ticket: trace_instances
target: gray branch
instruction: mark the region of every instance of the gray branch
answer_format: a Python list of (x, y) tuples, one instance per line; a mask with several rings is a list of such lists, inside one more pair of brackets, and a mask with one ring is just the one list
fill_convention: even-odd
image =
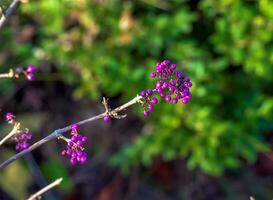
[[(71, 125), (65, 127), (64, 128), (58, 129), (54, 131), (50, 134), (41, 140), (35, 143), (27, 149), (20, 152), (11, 157), (7, 160), (2, 163), (1, 162), (0, 169), (6, 168), (4, 167), (8, 166), (11, 163), (20, 158), (26, 154), (30, 152), (44, 144), (52, 140), (57, 138), (70, 130), (71, 130)], [(110, 115), (111, 113), (114, 117), (119, 112), (126, 109), (126, 108), (131, 106), (135, 104), (140, 102), (142, 98), (141, 96), (137, 95), (137, 96), (128, 102), (110, 111)], [(78, 125), (82, 125), (95, 120), (101, 119), (109, 113), (105, 112), (96, 116), (77, 122)]]
[(2, 13), (2, 16), (0, 20), (0, 30), (1, 30), (7, 21), (15, 10), (20, 2), (20, 0), (13, 0), (12, 2), (5, 12)]

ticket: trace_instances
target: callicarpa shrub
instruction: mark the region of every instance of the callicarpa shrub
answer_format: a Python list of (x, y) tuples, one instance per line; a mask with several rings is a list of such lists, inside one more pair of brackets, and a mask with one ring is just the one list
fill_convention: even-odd
[[(142, 91), (138, 94), (130, 101), (114, 109), (110, 108), (107, 100), (103, 97), (103, 104), (105, 108), (105, 112), (93, 117), (81, 121), (60, 129), (54, 131), (46, 137), (30, 146), (26, 143), (31, 137), (27, 131), (18, 136), (22, 137), (22, 139), (18, 138), (18, 150), (23, 150), (21, 153), (17, 154), (0, 164), (0, 169), (6, 166), (15, 160), (38, 147), (54, 139), (63, 139), (66, 143), (66, 149), (61, 152), (62, 155), (70, 157), (70, 164), (74, 165), (78, 163), (83, 164), (87, 162), (87, 155), (84, 151), (83, 145), (88, 141), (87, 137), (79, 134), (79, 126), (92, 121), (103, 119), (107, 124), (112, 118), (121, 119), (126, 117), (126, 115), (120, 115), (119, 113), (129, 107), (137, 103), (143, 104), (144, 112), (144, 116), (148, 116), (153, 109), (154, 105), (159, 103), (161, 98), (162, 99), (173, 104), (177, 104), (180, 100), (182, 104), (186, 104), (192, 97), (190, 90), (191, 85), (192, 86), (190, 79), (177, 69), (176, 65), (167, 60), (164, 60), (156, 65), (155, 71), (151, 73), (151, 78), (156, 80), (153, 88), (145, 91)], [(14, 116), (9, 112), (6, 116), (10, 123), (13, 122)], [(67, 138), (62, 135), (70, 130), (71, 137)]]

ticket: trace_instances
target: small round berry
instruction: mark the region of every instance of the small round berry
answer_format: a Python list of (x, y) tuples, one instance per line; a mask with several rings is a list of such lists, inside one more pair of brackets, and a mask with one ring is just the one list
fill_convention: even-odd
[(164, 89), (168, 88), (169, 85), (168, 82), (164, 82), (162, 85), (163, 90)]
[(71, 164), (74, 165), (78, 162), (77, 161), (75, 158), (71, 158), (70, 161)]
[(176, 65), (175, 64), (171, 64), (170, 66), (171, 70), (175, 70), (176, 69)]
[(34, 78), (34, 74), (31, 73), (27, 75), (27, 79), (30, 81), (33, 81), (35, 77)]
[(28, 66), (26, 71), (29, 73), (34, 73), (35, 71), (35, 66), (34, 65), (30, 65)]
[(148, 116), (149, 116), (150, 112), (145, 110), (143, 113), (145, 117)]
[(72, 126), (71, 124), (71, 129), (74, 130), (75, 130), (79, 129), (79, 125), (77, 124), (73, 124)]
[(156, 88), (161, 88), (162, 84), (159, 80), (156, 84)]
[(77, 157), (77, 153), (75, 152), (74, 151), (71, 155), (71, 158), (76, 158)]
[(111, 116), (107, 115), (106, 116), (105, 115), (103, 119), (105, 123), (108, 123), (110, 121), (110, 117)]
[(182, 103), (185, 104), (187, 104), (188, 100), (189, 99), (185, 98), (183, 100), (182, 98)]
[(146, 97), (146, 92), (145, 91), (141, 91), (140, 94), (140, 96), (145, 97)]
[(152, 89), (148, 89), (146, 93), (148, 95), (146, 96), (151, 96), (153, 94), (153, 90)]
[(27, 149), (29, 145), (27, 144), (29, 143), (23, 142), (21, 145), (21, 149), (23, 150)]
[(72, 141), (75, 142), (78, 140), (78, 137), (73, 135), (71, 138)]
[(11, 121), (16, 117), (10, 112), (9, 112), (5, 114), (5, 117), (7, 121)]
[(169, 90), (169, 91), (172, 95), (175, 91), (175, 87), (170, 87)]
[(163, 93), (160, 93), (160, 97), (163, 98), (165, 98), (166, 94), (165, 96), (165, 93), (161, 92)]
[(74, 143), (71, 141), (70, 140), (67, 144), (68, 147), (73, 147)]
[(186, 87), (192, 87), (192, 82), (188, 81), (190, 82), (187, 82), (185, 83)]
[(75, 143), (79, 146), (82, 146), (83, 142), (80, 140)]
[(156, 73), (152, 72), (150, 75), (151, 78), (155, 78), (156, 77)]
[(172, 101), (173, 104), (177, 104), (178, 100), (177, 98), (174, 98)]
[(69, 148), (66, 152), (67, 155), (71, 155), (72, 154), (72, 150), (70, 149)]
[(165, 100), (169, 102), (171, 101), (171, 95), (170, 97), (169, 95), (165, 97)]
[(87, 137), (83, 136), (85, 137), (82, 137), (81, 141), (84, 143), (87, 141)]
[(81, 156), (80, 161), (81, 164), (83, 164), (87, 161), (87, 157), (85, 156)]
[(152, 105), (153, 104), (157, 104), (158, 103), (158, 99), (155, 97), (154, 96), (151, 100)]
[(163, 92), (162, 88), (156, 88), (156, 90), (158, 93), (162, 93)]
[(180, 79), (184, 78), (185, 76), (183, 73), (179, 72), (178, 74), (177, 72), (177, 77)]
[(61, 154), (63, 155), (61, 156), (65, 156), (67, 154), (66, 151), (67, 150), (63, 150)]
[(151, 104), (148, 105), (148, 110), (151, 111), (153, 110), (153, 105)]
[(170, 80), (170, 85), (175, 86), (176, 84), (176, 83), (174, 80)]

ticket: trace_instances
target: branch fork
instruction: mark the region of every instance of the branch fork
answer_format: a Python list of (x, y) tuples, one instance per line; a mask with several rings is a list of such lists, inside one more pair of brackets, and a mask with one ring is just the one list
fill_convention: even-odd
[(1, 146), (8, 140), (17, 134), (21, 132), (20, 127), (20, 123), (15, 123), (11, 132), (4, 137), (0, 142), (0, 146)]
[(122, 115), (119, 115), (117, 111), (116, 110), (112, 110), (109, 105), (108, 103), (109, 99), (107, 97), (107, 100), (104, 96), (103, 99), (102, 104), (104, 105), (105, 111), (105, 115), (110, 117), (112, 118), (121, 119), (126, 117), (127, 116), (126, 114)]

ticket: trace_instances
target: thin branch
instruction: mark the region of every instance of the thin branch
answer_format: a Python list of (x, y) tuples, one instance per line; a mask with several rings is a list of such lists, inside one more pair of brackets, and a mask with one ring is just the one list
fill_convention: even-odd
[(30, 196), (27, 200), (36, 200), (40, 198), (42, 194), (46, 192), (54, 187), (58, 185), (62, 182), (63, 178), (60, 178), (56, 180), (50, 184), (40, 190), (34, 194)]
[(20, 128), (20, 123), (15, 123), (15, 124), (11, 132), (4, 137), (0, 142), (0, 146), (4, 144), (5, 142), (16, 134), (17, 134)]
[(0, 30), (1, 30), (7, 21), (15, 10), (20, 2), (20, 0), (13, 0), (12, 2), (5, 12), (2, 13), (2, 16), (0, 20)]
[(11, 68), (8, 73), (6, 73), (0, 74), (0, 78), (12, 78), (16, 75), (15, 74), (14, 72)]
[[(35, 143), (27, 149), (20, 152), (11, 157), (7, 160), (2, 163), (1, 162), (0, 169), (2, 169), (11, 163), (37, 148), (46, 143), (61, 136), (62, 135), (66, 132), (70, 130), (71, 130), (71, 125), (65, 127), (64, 128), (58, 129), (54, 131), (50, 134), (41, 140)], [(138, 95), (137, 96), (128, 102), (110, 111), (111, 114), (114, 115), (118, 115), (116, 114), (123, 110), (137, 103), (141, 102), (142, 97)], [(89, 118), (76, 123), (79, 125), (82, 125), (95, 120), (101, 119), (108, 114), (107, 111), (105, 112), (90, 118)]]

